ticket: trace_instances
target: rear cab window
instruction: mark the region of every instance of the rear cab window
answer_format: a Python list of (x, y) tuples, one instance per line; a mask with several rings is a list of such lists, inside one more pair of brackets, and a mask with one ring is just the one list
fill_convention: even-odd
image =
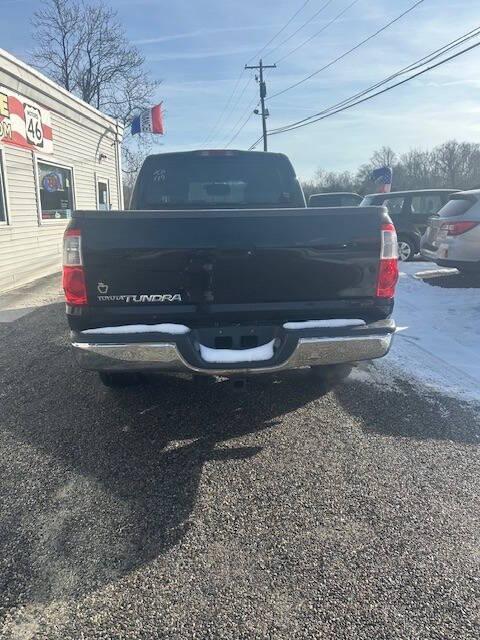
[(376, 198), (373, 196), (368, 196), (364, 197), (359, 206), (361, 207), (380, 206), (381, 206), (382, 202), (376, 202)]
[(323, 207), (338, 206), (339, 198), (335, 196), (319, 195), (315, 195), (310, 197), (309, 202), (309, 207), (318, 207), (322, 208)]
[(312, 207), (317, 207), (321, 208), (342, 206), (342, 197), (338, 195), (321, 195), (311, 196), (308, 204)]
[(383, 195), (378, 195), (366, 196), (362, 201), (359, 206), (363, 207), (376, 206), (383, 206), (387, 208), (389, 214), (394, 215), (402, 213), (404, 205), (406, 199), (404, 195), (400, 196), (394, 196), (393, 194), (387, 197)]
[(411, 213), (414, 215), (436, 215), (442, 207), (444, 203), (444, 200), (440, 194), (430, 193), (424, 193), (426, 194), (413, 195), (411, 202)]
[(387, 209), (389, 214), (397, 215), (402, 213), (403, 208), (405, 200), (404, 196), (399, 197), (390, 197), (384, 200), (383, 204)]
[(454, 217), (464, 215), (474, 204), (475, 200), (459, 196), (452, 196), (450, 200), (446, 203), (442, 209), (440, 210), (438, 215), (443, 218), (450, 217)]
[(304, 196), (289, 160), (284, 156), (277, 154), (230, 152), (193, 152), (195, 153), (161, 154), (147, 158), (139, 174), (132, 199), (131, 209), (199, 209), (206, 208), (305, 207)]
[(353, 195), (346, 195), (342, 197), (341, 202), (341, 206), (354, 206), (352, 207), (358, 206), (360, 201), (359, 198)]
[(346, 194), (339, 193), (337, 194), (317, 194), (310, 196), (309, 203), (309, 207), (346, 207), (359, 206), (359, 202), (361, 201), (360, 197), (353, 194), (344, 193)]

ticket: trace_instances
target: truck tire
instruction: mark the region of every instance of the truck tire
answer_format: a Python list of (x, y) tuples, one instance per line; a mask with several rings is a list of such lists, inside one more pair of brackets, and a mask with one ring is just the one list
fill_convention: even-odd
[(117, 389), (135, 385), (141, 383), (141, 378), (138, 373), (118, 372), (105, 372), (101, 371), (103, 372), (99, 372), (99, 376), (102, 383), (107, 387)]
[(412, 239), (407, 236), (400, 235), (398, 238), (399, 260), (404, 261), (409, 261), (413, 260), (417, 252), (417, 248), (415, 244)]
[(349, 376), (353, 367), (349, 364), (339, 364), (335, 365), (311, 366), (311, 374), (327, 386), (333, 386), (341, 382)]

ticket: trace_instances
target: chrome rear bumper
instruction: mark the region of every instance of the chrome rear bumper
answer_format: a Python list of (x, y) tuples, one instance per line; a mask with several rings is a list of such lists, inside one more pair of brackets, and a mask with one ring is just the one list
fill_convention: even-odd
[(394, 334), (395, 326), (391, 320), (387, 332), (344, 336), (300, 337), (293, 351), (283, 361), (246, 363), (224, 364), (211, 364), (199, 362), (192, 363), (186, 359), (174, 341), (139, 343), (109, 343), (79, 342), (73, 341), (72, 346), (78, 363), (83, 369), (102, 371), (154, 371), (198, 373), (212, 375), (226, 375), (265, 373), (304, 367), (348, 363), (384, 357), (389, 351)]

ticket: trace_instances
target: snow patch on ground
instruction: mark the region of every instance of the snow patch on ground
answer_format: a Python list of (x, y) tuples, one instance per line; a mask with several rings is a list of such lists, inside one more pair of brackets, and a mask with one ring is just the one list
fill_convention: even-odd
[(274, 339), (270, 342), (255, 348), (241, 350), (219, 349), (215, 349), (199, 344), (201, 356), (205, 362), (212, 363), (227, 363), (254, 362), (270, 360), (274, 354)]
[(164, 324), (148, 325), (128, 325), (113, 327), (105, 327), (87, 330), (82, 331), (83, 334), (109, 334), (107, 335), (124, 334), (159, 333), (167, 333), (177, 335), (187, 334), (190, 330), (189, 327), (180, 324), (176, 324), (162, 323)]
[(358, 319), (328, 319), (326, 320), (315, 320), (300, 322), (287, 322), (282, 326), (286, 329), (299, 330), (313, 328), (332, 328), (356, 326), (365, 326), (365, 321)]
[(449, 268), (437, 268), (433, 269), (428, 269), (423, 271), (419, 271), (415, 273), (414, 277), (418, 279), (427, 279), (447, 276), (448, 275), (455, 275), (459, 273), (457, 269)]
[(391, 390), (401, 394), (407, 397), (407, 392), (399, 384), (397, 379), (392, 374), (392, 369), (390, 365), (387, 370), (378, 365), (382, 360), (375, 360), (373, 361), (361, 362), (355, 367), (353, 369), (348, 379), (350, 381), (355, 381), (372, 384), (372, 382), (378, 387), (387, 390)]
[(416, 278), (416, 274), (427, 269), (431, 263), (400, 263), (401, 274), (395, 302), (394, 318), (402, 330), (395, 335), (391, 351), (384, 359), (375, 361), (374, 368), (383, 376), (395, 375), (410, 382), (419, 382), (436, 391), (471, 401), (480, 401), (480, 289), (461, 289), (434, 287)]

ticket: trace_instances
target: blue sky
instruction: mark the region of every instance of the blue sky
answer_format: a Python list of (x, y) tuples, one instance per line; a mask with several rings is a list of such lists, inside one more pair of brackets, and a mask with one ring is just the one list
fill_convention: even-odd
[[(157, 95), (165, 104), (167, 133), (159, 150), (181, 150), (199, 147), (215, 125), (244, 65), (264, 46), (302, 4), (303, 0), (105, 0), (118, 11), (130, 38), (141, 49), (154, 76), (162, 82)], [(270, 139), (270, 150), (288, 153), (301, 177), (309, 178), (318, 167), (337, 170), (353, 169), (367, 160), (375, 148), (386, 144), (403, 153), (413, 146), (426, 148), (453, 137), (480, 143), (480, 105), (479, 49), (381, 97), (312, 126)], [(475, 0), (425, 0), (423, 4), (373, 41), (310, 81), (268, 103), (271, 114), (268, 126), (276, 127), (321, 110), (377, 81), (480, 24), (480, 11)], [(337, 22), (268, 73), (268, 90), (271, 95), (321, 67), (370, 34), (411, 5), (414, 0), (359, 0)], [(30, 15), (40, 4), (39, 0), (0, 0), (0, 46), (24, 59), (31, 44)], [(239, 102), (236, 97), (208, 146), (222, 147), (238, 129), (258, 93), (257, 84), (244, 72), (236, 96), (245, 90)], [(265, 51), (265, 63), (274, 62), (316, 32), (353, 0), (332, 0), (323, 12), (271, 56)], [(294, 22), (269, 48), (276, 46), (322, 7), (327, 0), (310, 0)], [(253, 115), (232, 146), (246, 149), (260, 135), (260, 119)]]

